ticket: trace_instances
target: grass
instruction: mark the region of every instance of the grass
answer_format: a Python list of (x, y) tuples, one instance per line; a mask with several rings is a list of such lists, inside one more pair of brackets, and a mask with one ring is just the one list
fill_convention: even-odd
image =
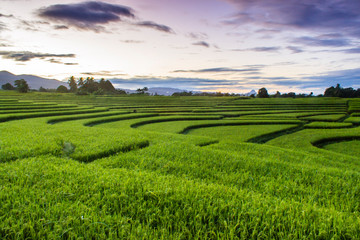
[(189, 134), (194, 135), (211, 137), (219, 140), (224, 141), (228, 140), (236, 142), (244, 142), (252, 138), (263, 135), (275, 132), (292, 128), (298, 125), (291, 125), (287, 124), (281, 125), (260, 125), (260, 124), (255, 127), (253, 125), (239, 126), (222, 126), (205, 128), (201, 128), (192, 130)]
[(354, 141), (348, 140), (350, 141), (335, 142), (337, 143), (328, 144), (322, 147), (324, 148), (324, 149), (332, 151), (337, 152), (344, 154), (348, 154), (356, 156), (360, 156), (360, 141), (358, 140), (352, 140)]
[(344, 114), (327, 114), (325, 115), (318, 115), (305, 117), (301, 117), (302, 120), (313, 121), (326, 121), (335, 122), (345, 118), (348, 115)]
[(55, 125), (50, 126), (46, 124), (46, 118), (42, 121), (33, 119), (29, 120), (14, 121), (0, 125), (0, 130), (3, 136), (0, 143), (0, 162), (4, 162), (29, 157), (43, 155), (49, 155), (69, 157), (79, 161), (89, 162), (99, 158), (134, 149), (145, 147), (149, 144), (148, 140), (137, 133), (130, 130), (122, 131), (124, 130), (102, 130), (95, 128), (88, 128), (85, 132), (85, 127), (73, 125), (62, 125), (58, 127)]
[[(359, 150), (360, 128), (352, 125), (352, 120), (357, 118), (356, 113), (344, 121), (344, 112), (357, 107), (358, 101), (326, 98), (290, 99), (251, 99), (195, 97), (121, 96), (77, 96), (70, 94), (56, 94), (40, 93), (20, 94), (13, 92), (0, 91), (0, 104), (9, 107), (18, 107), (18, 113), (1, 112), (0, 116), (23, 116), (23, 119), (9, 118), (0, 124), (0, 239), (360, 239), (360, 165)], [(27, 106), (44, 105), (48, 101), (52, 103), (46, 109), (40, 108), (24, 111)], [(272, 139), (263, 144), (247, 142), (265, 137)], [(71, 109), (51, 108), (75, 103)], [(81, 109), (94, 105), (95, 109)], [(242, 113), (246, 116), (233, 117)]]
[(22, 113), (6, 114), (0, 115), (0, 122), (25, 119), (30, 118), (35, 118), (51, 116), (70, 115), (72, 115), (84, 113), (90, 113), (103, 112), (108, 111), (108, 108), (90, 108), (86, 109), (76, 109), (60, 111), (41, 112), (27, 113)]
[(320, 128), (324, 129), (341, 128), (348, 128), (353, 127), (353, 124), (349, 122), (324, 122), (316, 121), (305, 125), (306, 128), (313, 128), (315, 129)]
[(358, 117), (349, 117), (349, 118), (344, 121), (350, 123), (360, 124), (360, 116)]

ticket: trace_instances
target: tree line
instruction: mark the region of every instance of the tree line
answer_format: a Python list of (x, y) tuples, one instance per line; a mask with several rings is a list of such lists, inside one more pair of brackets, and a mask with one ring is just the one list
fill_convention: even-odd
[[(111, 82), (103, 78), (99, 81), (97, 81), (92, 77), (88, 77), (85, 79), (81, 77), (77, 80), (72, 75), (67, 82), (69, 87), (68, 89), (65, 85), (61, 85), (56, 89), (46, 89), (42, 87), (39, 88), (39, 92), (53, 92), (66, 93), (71, 92), (80, 95), (94, 94), (98, 95), (109, 94), (126, 94), (126, 92), (122, 90), (115, 89)], [(30, 90), (28, 83), (23, 79), (14, 81), (14, 86), (9, 83), (2, 85), (2, 90), (17, 90), (18, 92), (25, 93), (29, 92)]]
[(69, 88), (68, 92), (77, 93), (75, 94), (82, 95), (93, 94), (97, 95), (112, 94), (126, 94), (126, 92), (122, 90), (118, 90), (114, 87), (110, 81), (103, 78), (98, 82), (92, 77), (88, 77), (85, 79), (81, 77), (76, 81), (75, 77), (71, 76), (68, 81)]
[[(45, 92), (74, 93), (78, 95), (85, 95), (90, 94), (101, 95), (108, 94), (106, 95), (119, 94), (127, 94), (124, 90), (116, 89), (115, 88), (110, 81), (103, 78), (97, 81), (92, 77), (88, 77), (85, 79), (81, 76), (77, 81), (73, 75), (67, 81), (69, 88), (61, 84), (57, 89), (46, 89), (42, 87), (38, 88), (40, 92)], [(348, 88), (342, 88), (339, 83), (335, 87), (332, 86), (326, 89), (323, 95), (319, 95), (316, 97), (329, 97), (352, 98), (360, 98), (360, 87), (356, 90), (350, 87)], [(271, 97), (276, 98), (297, 98), (314, 97), (313, 92), (309, 94), (297, 94), (294, 92), (285, 93), (281, 94), (278, 90), (274, 95), (270, 95), (265, 87), (258, 89), (257, 95), (254, 94), (249, 97), (267, 98)], [(28, 83), (23, 79), (15, 80), (14, 84), (15, 86), (9, 83), (2, 85), (2, 90), (16, 90), (22, 93), (27, 93), (30, 89)], [(213, 96), (217, 97), (226, 96), (241, 96), (240, 94), (215, 92), (215, 93), (202, 92), (198, 93), (184, 91), (182, 92), (176, 92), (171, 95), (174, 96)], [(150, 89), (146, 87), (136, 89), (136, 94), (141, 95), (150, 95), (146, 92)]]
[[(337, 83), (336, 87), (332, 86), (326, 89), (323, 95), (319, 95), (316, 97), (331, 97), (350, 98), (359, 98), (360, 96), (360, 87), (356, 90), (350, 87), (348, 88), (342, 88), (339, 83), (338, 85)], [(258, 92), (257, 97), (262, 98), (267, 98), (271, 97), (280, 98), (296, 98), (313, 97), (313, 92), (307, 95), (308, 94), (297, 94), (293, 92), (286, 93), (282, 94), (278, 91), (273, 95), (269, 95), (267, 90), (266, 88), (262, 88), (258, 90)]]

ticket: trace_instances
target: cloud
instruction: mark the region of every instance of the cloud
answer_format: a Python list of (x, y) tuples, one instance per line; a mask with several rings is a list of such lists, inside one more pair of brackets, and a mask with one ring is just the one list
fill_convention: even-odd
[(211, 86), (226, 86), (230, 87), (235, 86), (239, 83), (237, 81), (229, 80), (214, 80), (210, 79), (192, 78), (174, 78), (170, 77), (162, 78), (146, 77), (141, 78), (121, 79), (110, 79), (111, 82), (121, 88), (132, 88), (132, 89), (146, 86), (149, 87), (163, 87), (184, 88), (186, 85), (187, 90), (200, 89), (205, 89)]
[[(161, 78), (144, 76), (127, 79), (110, 79), (113, 84), (120, 88), (127, 88), (134, 89), (145, 86), (150, 87), (168, 87), (192, 90), (208, 90), (213, 89), (217, 91), (220, 89), (228, 89), (225, 91), (234, 92), (242, 91), (245, 89), (257, 89), (264, 87), (271, 91), (279, 90), (283, 92), (289, 92), (289, 90), (297, 92), (313, 92), (317, 94), (322, 93), (325, 89), (338, 83), (345, 87), (360, 88), (360, 68), (354, 69), (326, 72), (318, 75), (299, 78), (291, 78), (280, 76), (276, 77), (256, 76), (251, 77), (245, 76), (233, 80), (225, 79), (218, 80), (214, 79), (196, 78), (190, 78), (168, 77)], [(209, 69), (210, 71), (216, 71), (216, 69)], [(219, 72), (223, 71), (220, 67)], [(228, 69), (224, 69), (225, 72)]]
[(2, 31), (7, 29), (5, 24), (1, 22), (0, 23), (0, 31)]
[(335, 71), (332, 71), (321, 74), (318, 76), (313, 76), (308, 78), (308, 80), (311, 80), (325, 87), (329, 87), (337, 84), (338, 83), (345, 87), (349, 87), (360, 88), (360, 68), (355, 68), (357, 69), (351, 69)]
[(299, 37), (301, 38), (297, 38), (292, 42), (309, 46), (313, 46), (330, 47), (340, 47), (349, 46), (350, 44), (348, 40), (340, 38), (341, 39), (324, 39), (317, 37), (318, 38), (310, 37)]
[(125, 76), (128, 74), (120, 73), (119, 73), (115, 71), (99, 71), (95, 72), (84, 72), (80, 74), (94, 76), (111, 77), (121, 76)]
[(208, 39), (208, 35), (206, 33), (198, 32), (191, 32), (186, 35), (186, 36), (193, 39), (198, 39), (203, 40)]
[(51, 63), (61, 64), (69, 66), (76, 65), (80, 65), (77, 63), (69, 63), (67, 62), (65, 63), (57, 59), (52, 58), (47, 60), (47, 61)]
[(98, 1), (90, 1), (86, 2), (73, 4), (58, 4), (45, 7), (37, 11), (39, 16), (47, 19), (65, 23), (71, 26), (74, 26), (81, 29), (88, 29), (98, 31), (102, 29), (101, 25), (110, 23), (111, 22), (117, 22), (122, 21), (122, 17), (130, 18), (134, 18), (135, 16), (132, 9), (128, 7), (120, 5), (112, 4), (107, 3)]
[(65, 30), (69, 29), (69, 27), (65, 25), (56, 25), (55, 24), (54, 29), (59, 30)]
[(144, 43), (144, 41), (134, 40), (120, 40), (120, 42), (131, 44), (137, 44)]
[(239, 25), (252, 23), (264, 27), (285, 27), (307, 29), (311, 31), (324, 30), (331, 32), (342, 32), (350, 36), (360, 36), (360, 1), (338, 0), (286, 0), (288, 1), (280, 0), (223, 0), (232, 3), (236, 5), (238, 9), (237, 13), (231, 18), (224, 22), (226, 24)]
[(299, 53), (304, 52), (304, 50), (298, 47), (294, 46), (288, 46), (287, 49), (291, 51), (293, 52), (291, 53)]
[(219, 68), (213, 68), (194, 70), (176, 70), (172, 72), (177, 73), (212, 73), (216, 73), (233, 72), (258, 72), (259, 70), (259, 68), (257, 67), (240, 69), (234, 68), (221, 67)]
[(251, 51), (262, 52), (275, 52), (279, 50), (280, 49), (282, 48), (279, 47), (257, 47), (253, 48), (247, 49)]
[[(53, 27), (58, 30), (62, 30), (67, 29), (71, 26), (84, 30), (92, 30), (96, 32), (101, 32), (106, 30), (104, 25), (114, 22), (124, 22), (124, 18), (129, 19), (137, 19), (133, 9), (129, 7), (121, 5), (107, 3), (100, 1), (87, 1), (87, 2), (68, 4), (57, 4), (42, 8), (37, 11), (38, 16), (60, 23), (64, 23)], [(168, 26), (150, 21), (139, 21), (141, 22), (130, 23), (136, 26), (150, 28), (163, 32), (170, 33), (174, 33), (173, 29)]]
[(353, 69), (327, 72), (320, 74), (299, 79), (292, 79), (286, 78), (282, 79), (280, 78), (276, 79), (272, 78), (267, 78), (272, 81), (272, 84), (278, 86), (282, 87), (287, 86), (293, 86), (302, 89), (320, 89), (324, 90), (329, 87), (337, 84), (338, 83), (345, 87), (360, 88), (360, 68), (356, 68), (358, 69)]
[[(59, 58), (74, 58), (75, 56), (75, 54), (59, 54), (39, 53), (35, 53), (26, 51), (22, 52), (10, 51), (0, 51), (0, 56), (1, 56), (5, 59), (12, 59), (19, 62), (26, 62), (36, 58), (41, 59), (49, 58), (54, 58), (54, 57)], [(56, 61), (55, 59), (53, 62)], [(50, 63), (51, 61), (51, 59), (50, 59)]]
[(359, 54), (360, 52), (360, 47), (356, 48), (352, 48), (344, 50), (343, 52), (353, 54)]
[(156, 22), (148, 21), (144, 21), (136, 23), (137, 26), (150, 28), (160, 31), (168, 33), (174, 33), (174, 31), (169, 27), (165, 25), (154, 23)]
[(9, 18), (15, 17), (11, 14), (12, 15), (8, 15), (0, 13), (0, 17), (4, 17)]
[(192, 45), (205, 47), (208, 48), (210, 47), (210, 44), (204, 41), (201, 41), (197, 42), (192, 44)]
[(246, 51), (263, 52), (276, 52), (282, 48), (280, 47), (254, 47), (256, 48), (240, 49), (234, 49), (231, 51)]

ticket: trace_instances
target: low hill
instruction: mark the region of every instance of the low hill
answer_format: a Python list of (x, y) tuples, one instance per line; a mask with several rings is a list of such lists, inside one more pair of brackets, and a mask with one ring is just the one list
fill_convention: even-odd
[(37, 76), (31, 75), (15, 75), (7, 71), (0, 71), (0, 86), (7, 83), (14, 85), (15, 80), (23, 79), (27, 81), (28, 84), (31, 89), (38, 89), (41, 87), (48, 89), (55, 89), (61, 85), (67, 85), (67, 83), (62, 82), (58, 80), (42, 78)]

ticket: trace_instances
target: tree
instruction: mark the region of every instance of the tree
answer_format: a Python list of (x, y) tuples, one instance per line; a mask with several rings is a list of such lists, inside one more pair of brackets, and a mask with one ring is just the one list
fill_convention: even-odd
[(258, 95), (256, 95), (260, 98), (268, 98), (269, 96), (268, 92), (266, 88), (262, 88), (258, 90)]
[(99, 83), (99, 88), (103, 90), (104, 92), (109, 93), (117, 93), (116, 89), (114, 87), (110, 81), (108, 80), (104, 80), (106, 79), (102, 78)]
[(78, 84), (78, 88), (81, 88), (84, 84), (84, 79), (81, 77), (80, 77), (77, 83)]
[(39, 92), (47, 92), (47, 90), (41, 86), (39, 89)]
[(139, 88), (136, 90), (138, 94), (145, 94), (146, 91), (148, 91), (148, 88), (146, 87), (142, 88), (143, 89)]
[(67, 93), (68, 91), (68, 90), (64, 85), (60, 85), (56, 90), (56, 92), (63, 93)]
[(324, 95), (326, 97), (335, 97), (350, 98), (359, 97), (358, 92), (358, 90), (356, 90), (350, 87), (351, 88), (345, 88), (340, 87), (340, 84), (337, 84), (336, 87), (330, 87), (325, 90)]
[(15, 80), (15, 85), (17, 90), (22, 93), (27, 93), (30, 89), (27, 83), (24, 79), (19, 79), (21, 80)]
[(77, 84), (75, 80), (74, 76), (71, 76), (68, 81), (69, 89), (70, 87), (70, 92), (71, 92), (75, 93), (77, 90)]
[(126, 91), (120, 89), (116, 89), (116, 93), (119, 94), (127, 95), (125, 94), (127, 94)]
[(5, 90), (13, 90), (16, 88), (14, 86), (9, 83), (5, 83), (7, 84), (2, 85), (2, 89)]
[(184, 91), (182, 92), (175, 92), (171, 95), (174, 96), (191, 96), (194, 94), (190, 91), (191, 92)]
[(85, 92), (92, 93), (98, 90), (99, 86), (98, 87), (99, 83), (97, 81), (96, 83), (93, 77), (87, 77), (85, 81), (84, 82), (83, 86), (81, 87)]

